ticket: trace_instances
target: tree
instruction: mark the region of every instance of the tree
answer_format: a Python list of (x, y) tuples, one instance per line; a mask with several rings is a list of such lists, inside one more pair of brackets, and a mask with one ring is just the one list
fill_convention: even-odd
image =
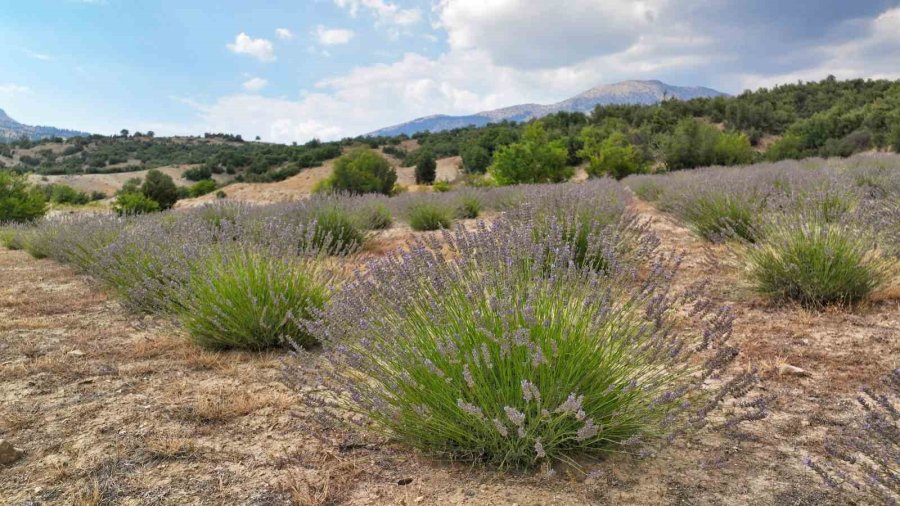
[(332, 175), (322, 187), (335, 191), (344, 191), (357, 194), (366, 193), (375, 193), (390, 194), (397, 179), (396, 171), (391, 166), (382, 156), (373, 150), (365, 148), (360, 148), (339, 158), (335, 163)]
[(129, 130), (127, 129), (122, 129), (120, 132), (121, 137), (125, 138), (128, 137), (129, 133)]
[(131, 193), (123, 193), (119, 194), (113, 203), (112, 209), (119, 215), (124, 216), (142, 214), (160, 211), (160, 204), (154, 200), (141, 193), (129, 192)]
[(491, 153), (485, 148), (476, 144), (471, 144), (464, 147), (461, 151), (461, 156), (464, 170), (469, 173), (483, 174), (491, 164)]
[(419, 153), (418, 160), (415, 169), (415, 179), (417, 184), (433, 184), (436, 178), (436, 169), (437, 167), (435, 158), (432, 152), (426, 148)]
[(746, 135), (739, 133), (720, 133), (714, 149), (713, 159), (712, 163), (718, 165), (733, 165), (748, 164), (754, 161), (755, 155), (749, 139)]
[(116, 194), (133, 193), (140, 193), (140, 187), (143, 180), (139, 177), (129, 179), (124, 183), (122, 187)]
[(161, 209), (165, 210), (171, 208), (178, 199), (178, 189), (171, 177), (156, 169), (152, 169), (146, 174), (144, 182), (140, 188), (141, 193), (158, 203)]
[(617, 179), (621, 179), (631, 174), (642, 172), (643, 168), (643, 163), (640, 155), (622, 132), (614, 132), (598, 145), (591, 144), (589, 150), (587, 142), (585, 147), (580, 153), (590, 161), (587, 171), (590, 176), (595, 177), (609, 176)]
[(900, 153), (900, 121), (897, 121), (891, 129), (888, 142), (893, 148), (896, 153)]
[(535, 121), (525, 127), (523, 134), (523, 141), (499, 148), (495, 153), (493, 162), (488, 171), (499, 184), (504, 185), (526, 183), (561, 182), (569, 179), (575, 171), (566, 164), (568, 152), (564, 143), (557, 141), (551, 142), (547, 133), (540, 121)]
[(43, 191), (29, 184), (26, 177), (7, 170), (0, 170), (0, 222), (27, 222), (41, 217), (47, 212), (47, 206)]
[(673, 133), (665, 139), (663, 149), (665, 164), (669, 170), (677, 170), (712, 165), (714, 158), (714, 151), (718, 138), (719, 131), (713, 126), (692, 118), (686, 118), (677, 123)]

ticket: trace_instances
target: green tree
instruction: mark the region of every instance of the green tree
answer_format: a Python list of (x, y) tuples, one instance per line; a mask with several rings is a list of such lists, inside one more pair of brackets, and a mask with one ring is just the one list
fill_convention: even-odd
[(188, 190), (189, 196), (194, 197), (198, 197), (212, 192), (216, 190), (217, 186), (216, 182), (210, 179), (206, 179), (198, 182), (190, 186)]
[(141, 193), (158, 203), (161, 209), (165, 210), (171, 208), (178, 199), (178, 189), (171, 177), (156, 169), (151, 169), (146, 175), (143, 183), (140, 188)]
[(731, 165), (748, 164), (753, 162), (755, 155), (749, 139), (746, 135), (739, 133), (720, 133), (714, 149), (714, 158), (713, 163), (719, 165)]
[(115, 212), (121, 216), (135, 215), (155, 212), (160, 210), (160, 204), (154, 200), (141, 193), (129, 192), (131, 193), (120, 193), (115, 200), (112, 207)]
[(353, 193), (375, 193), (390, 194), (397, 179), (397, 173), (386, 160), (374, 150), (361, 148), (339, 158), (335, 163), (332, 175), (323, 186), (333, 191), (343, 191)]
[(522, 142), (499, 148), (495, 153), (493, 163), (488, 170), (495, 180), (502, 185), (526, 183), (560, 182), (568, 180), (574, 174), (574, 169), (566, 165), (568, 154), (565, 144), (559, 141), (550, 141), (549, 136), (540, 121), (535, 121), (524, 128)]
[(486, 148), (476, 144), (471, 144), (464, 147), (461, 151), (461, 156), (464, 170), (469, 173), (483, 174), (491, 164), (491, 154)]
[(718, 139), (717, 137), (718, 131), (712, 126), (692, 118), (687, 118), (682, 120), (677, 124), (673, 133), (664, 140), (663, 153), (666, 166), (670, 170), (677, 170), (704, 166), (712, 164), (714, 149)]
[(41, 217), (47, 212), (47, 206), (43, 192), (39, 189), (29, 184), (26, 177), (7, 170), (0, 170), (0, 222), (27, 222)]
[(435, 158), (432, 152), (427, 149), (423, 149), (418, 155), (418, 160), (415, 167), (415, 179), (417, 184), (433, 184), (436, 178), (436, 172), (437, 166)]
[(587, 169), (588, 174), (594, 177), (609, 176), (617, 179), (621, 179), (631, 174), (642, 172), (643, 163), (640, 155), (622, 132), (614, 132), (597, 146), (592, 142), (589, 149), (587, 142), (581, 151), (581, 155), (589, 160), (589, 165)]
[(888, 142), (896, 153), (900, 153), (900, 121), (897, 121), (893, 126), (890, 131)]
[(133, 193), (139, 193), (142, 181), (141, 177), (129, 178), (122, 187), (116, 194)]

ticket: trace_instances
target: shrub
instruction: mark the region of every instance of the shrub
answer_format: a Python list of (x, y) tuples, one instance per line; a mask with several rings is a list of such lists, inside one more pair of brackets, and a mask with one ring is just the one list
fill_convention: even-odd
[(198, 182), (203, 180), (207, 180), (212, 178), (212, 169), (207, 165), (201, 165), (203, 166), (192, 168), (187, 170), (183, 173), (183, 177), (188, 180)]
[(211, 179), (207, 179), (198, 182), (194, 184), (189, 188), (188, 192), (191, 197), (198, 197), (212, 192), (216, 190), (217, 186), (216, 182)]
[(459, 203), (458, 201), (456, 216), (461, 219), (475, 219), (480, 215), (482, 206), (480, 201), (475, 195), (466, 195), (459, 198)]
[(486, 172), (491, 163), (491, 153), (485, 148), (475, 144), (464, 146), (461, 151), (462, 162), (464, 169), (467, 173), (478, 174), (482, 174)]
[(163, 173), (156, 169), (151, 169), (146, 175), (143, 183), (140, 189), (145, 196), (157, 202), (160, 208), (164, 210), (172, 207), (178, 199), (178, 189), (171, 177)]
[(713, 190), (699, 194), (684, 203), (678, 213), (689, 225), (698, 234), (709, 241), (718, 242), (728, 238), (739, 238), (751, 242), (757, 239), (758, 231), (758, 224), (762, 207), (757, 198), (752, 195), (739, 195), (735, 193), (726, 193)]
[(647, 202), (653, 202), (659, 199), (663, 192), (663, 188), (653, 176), (634, 176), (626, 179), (624, 182), (639, 198)]
[(412, 229), (416, 231), (430, 231), (442, 229), (448, 229), (452, 223), (452, 216), (450, 211), (446, 208), (438, 204), (427, 202), (424, 202), (412, 205), (408, 211), (408, 220)]
[(0, 222), (26, 222), (41, 218), (47, 211), (46, 201), (42, 192), (28, 183), (26, 176), (17, 174), (11, 171), (0, 170)]
[(874, 238), (857, 228), (796, 217), (786, 221), (781, 216), (779, 221), (770, 223), (767, 227), (764, 240), (746, 249), (747, 275), (757, 291), (777, 300), (791, 300), (810, 307), (819, 307), (830, 304), (852, 303), (863, 299), (886, 280), (887, 264), (878, 255)]
[(67, 185), (56, 183), (45, 186), (44, 190), (48, 200), (54, 203), (78, 205), (84, 205), (91, 201), (91, 196), (84, 192), (79, 191)]
[(89, 268), (89, 273), (102, 281), (104, 285), (119, 297), (124, 305), (131, 310), (150, 313), (175, 311), (177, 302), (174, 295), (188, 279), (194, 260), (200, 258), (208, 245), (214, 242), (213, 227), (205, 226), (201, 220), (183, 219), (174, 215), (133, 217), (128, 220), (127, 231), (108, 244), (96, 257), (96, 262)]
[[(300, 244), (303, 249), (310, 247), (330, 254), (339, 255), (353, 253), (362, 247), (366, 238), (358, 223), (348, 212), (334, 204), (327, 204), (313, 211), (312, 218), (314, 223), (312, 235), (309, 244)], [(301, 242), (306, 241), (305, 237)]]
[(160, 210), (160, 206), (158, 202), (141, 193), (122, 193), (118, 195), (112, 205), (113, 210), (120, 216), (128, 216), (156, 212)]
[(391, 214), (386, 205), (380, 202), (373, 202), (363, 206), (355, 212), (362, 227), (367, 230), (382, 230), (390, 228), (394, 222)]
[(436, 176), (436, 172), (437, 166), (435, 158), (431, 151), (426, 149), (418, 153), (415, 169), (415, 176), (416, 184), (430, 184), (434, 183)]
[[(640, 453), (680, 431), (689, 416), (698, 427), (722, 397), (707, 401), (699, 385), (733, 358), (734, 349), (725, 349), (703, 367), (694, 365), (694, 352), (723, 341), (728, 334), (731, 318), (722, 312), (705, 326), (705, 337), (672, 333), (664, 286), (670, 272), (668, 264), (655, 265), (656, 276), (644, 284), (633, 278), (630, 269), (603, 275), (571, 267), (566, 242), (556, 235), (536, 244), (528, 227), (500, 222), (482, 234), (458, 228), (440, 241), (423, 239), (408, 250), (371, 263), (366, 273), (338, 293), (311, 328), (325, 346), (341, 396), (307, 394), (309, 405), (324, 415), (332, 414), (337, 423), (347, 420), (346, 411), (363, 414), (358, 426), (375, 429), (416, 448), (448, 458), (487, 462), (503, 467), (527, 468), (555, 461), (570, 461), (580, 455), (620, 451)], [(752, 375), (746, 374), (727, 381), (722, 393), (745, 394), (752, 385)], [(727, 426), (766, 415), (762, 411), (729, 419)], [(547, 273), (542, 268), (547, 250), (560, 252)]]
[(449, 182), (445, 180), (435, 181), (432, 187), (434, 191), (441, 193), (450, 192), (452, 188)]
[(587, 171), (590, 176), (595, 177), (608, 176), (617, 179), (621, 179), (631, 174), (643, 172), (643, 162), (640, 154), (622, 133), (614, 132), (598, 145), (586, 143), (585, 147), (578, 154), (589, 159), (589, 164)]
[(527, 183), (560, 182), (568, 180), (575, 171), (567, 165), (568, 151), (564, 144), (559, 141), (550, 141), (541, 121), (536, 121), (526, 126), (523, 136), (523, 142), (501, 147), (494, 153), (493, 163), (488, 170), (491, 175), (498, 184), (505, 185)]
[(329, 296), (326, 280), (314, 261), (299, 262), (295, 259), (281, 258), (264, 252), (239, 247), (209, 250), (198, 262), (191, 275), (178, 295), (179, 319), (193, 342), (205, 348), (259, 350), (275, 346), (285, 341), (306, 347), (315, 344), (314, 340), (298, 321), (311, 317), (313, 311), (322, 309)]
[[(900, 477), (898, 473), (896, 456), (900, 450), (900, 414), (898, 410), (900, 399), (900, 367), (890, 372), (881, 382), (884, 389), (864, 385), (856, 398), (857, 407), (849, 424), (841, 424), (840, 428), (829, 430), (824, 447), (824, 456), (821, 460), (805, 459), (806, 465), (821, 478), (826, 485), (843, 493), (850, 504), (881, 504), (892, 505), (900, 503)], [(848, 398), (845, 405), (852, 404)]]
[(331, 176), (320, 190), (328, 190), (338, 192), (359, 193), (381, 193), (389, 196), (397, 179), (396, 172), (384, 158), (375, 151), (368, 149), (358, 149), (339, 158), (334, 164), (334, 169)]

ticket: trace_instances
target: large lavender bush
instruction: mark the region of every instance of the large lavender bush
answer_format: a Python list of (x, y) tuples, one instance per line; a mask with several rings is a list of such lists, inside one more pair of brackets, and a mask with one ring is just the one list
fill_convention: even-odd
[[(679, 259), (656, 252), (651, 238), (640, 268), (610, 257), (609, 269), (601, 271), (576, 265), (574, 248), (564, 233), (569, 224), (549, 218), (547, 229), (536, 235), (532, 224), (500, 219), (490, 228), (482, 222), (476, 230), (457, 229), (419, 240), (409, 249), (374, 261), (334, 295), (331, 303), (307, 328), (324, 344), (330, 365), (325, 379), (341, 393), (309, 394), (306, 401), (322, 416), (345, 421), (348, 410), (362, 427), (370, 425), (410, 445), (446, 457), (490, 462), (503, 467), (529, 467), (578, 455), (614, 451), (646, 452), (656, 443), (674, 437), (687, 427), (703, 427), (707, 415), (730, 395), (744, 396), (753, 384), (753, 373), (738, 374), (715, 395), (703, 389), (711, 376), (720, 374), (738, 351), (725, 345), (731, 331), (731, 313), (710, 303), (696, 286), (677, 292), (669, 286)], [(683, 307), (698, 324), (695, 334), (674, 331), (675, 307)], [(730, 425), (766, 415), (759, 403), (748, 412), (741, 411), (723, 424)]]
[(207, 348), (260, 350), (288, 342), (301, 346), (312, 346), (316, 341), (296, 320), (310, 317), (315, 309), (321, 310), (327, 302), (331, 288), (331, 276), (320, 256), (286, 257), (273, 251), (237, 244), (208, 248), (194, 262), (186, 280), (172, 295), (179, 319), (193, 342)]
[(843, 223), (832, 223), (821, 215), (808, 216), (798, 214), (770, 218), (763, 228), (765, 238), (756, 244), (748, 245), (745, 250), (746, 274), (756, 290), (776, 300), (791, 300), (807, 306), (818, 307), (830, 304), (845, 304), (860, 301), (889, 280), (892, 263), (884, 258), (878, 248), (876, 237), (862, 228)]

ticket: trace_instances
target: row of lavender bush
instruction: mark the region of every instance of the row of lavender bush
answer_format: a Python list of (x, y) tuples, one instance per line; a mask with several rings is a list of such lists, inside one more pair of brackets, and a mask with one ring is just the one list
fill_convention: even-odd
[(636, 195), (681, 218), (702, 237), (714, 242), (734, 239), (742, 243), (747, 278), (758, 291), (774, 298), (792, 300), (815, 307), (836, 303), (851, 303), (862, 299), (889, 281), (897, 271), (897, 260), (900, 255), (900, 155), (866, 155), (844, 160), (819, 160), (790, 161), (734, 168), (715, 167), (654, 176), (645, 175), (624, 180)]
[[(581, 184), (543, 185), (397, 198), (332, 196), (313, 198), (299, 203), (258, 207), (230, 204), (137, 217), (90, 216), (53, 218), (34, 226), (6, 230), (4, 243), (70, 264), (101, 281), (131, 309), (175, 316), (197, 344), (212, 348), (264, 349), (287, 341), (302, 351), (321, 344), (324, 358), (298, 361), (321, 376), (327, 389), (304, 398), (322, 420), (352, 420), (433, 453), (523, 469), (583, 455), (618, 450), (645, 455), (687, 431), (734, 425), (767, 416), (762, 402), (743, 400), (756, 380), (753, 371), (726, 373), (738, 350), (729, 344), (733, 314), (704, 297), (703, 282), (677, 289), (671, 284), (681, 258), (659, 249), (659, 242), (627, 209), (630, 194), (614, 180), (596, 180)], [(412, 217), (425, 206), (469, 217), (485, 209), (495, 213), (491, 219), (416, 238), (409, 246), (383, 256), (358, 254), (371, 230), (388, 227), (394, 216)], [(727, 403), (729, 416), (709, 416)], [(288, 374), (289, 380), (302, 381), (310, 374)]]

